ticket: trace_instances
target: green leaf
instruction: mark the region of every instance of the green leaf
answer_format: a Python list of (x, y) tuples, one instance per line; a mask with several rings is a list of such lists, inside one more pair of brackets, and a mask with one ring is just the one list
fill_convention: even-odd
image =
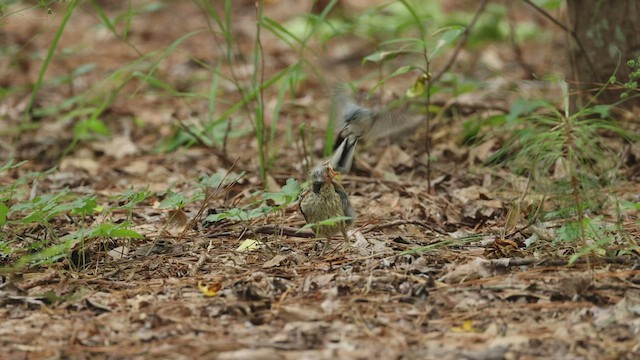
[(14, 165), (13, 163), (15, 159), (9, 158), (6, 163), (0, 167), (0, 173), (1, 173), (9, 169), (17, 168), (18, 167), (28, 162), (27, 160), (22, 161)]
[(73, 130), (75, 139), (80, 139), (84, 140), (92, 138), (92, 134), (97, 134), (105, 136), (109, 136), (109, 131), (106, 125), (102, 120), (92, 118), (88, 118), (90, 119), (83, 120), (76, 123)]
[(297, 197), (301, 191), (301, 186), (296, 179), (292, 178), (288, 178), (286, 182), (285, 186), (283, 186), (281, 192), (289, 196), (297, 198)]
[(101, 224), (91, 230), (90, 228), (88, 233), (78, 234), (81, 235), (85, 235), (90, 238), (96, 238), (100, 237), (109, 238), (114, 238), (118, 237), (142, 239), (144, 236), (132, 230), (125, 228), (131, 224), (129, 222), (125, 222), (120, 224), (106, 223)]
[(366, 63), (367, 61), (376, 63), (380, 63), (385, 61), (390, 60), (398, 56), (405, 54), (412, 53), (411, 51), (401, 50), (396, 51), (378, 51), (365, 57), (361, 63)]
[(291, 203), (295, 201), (299, 195), (302, 189), (299, 183), (293, 178), (288, 178), (286, 184), (282, 188), (280, 192), (275, 193), (271, 193), (267, 192), (263, 194), (263, 199), (268, 200), (272, 200), (278, 205), (286, 205)]
[(161, 202), (158, 207), (162, 209), (171, 209), (182, 208), (190, 201), (181, 193), (176, 193), (169, 190), (165, 198)]
[(435, 47), (430, 54), (431, 57), (435, 56), (441, 49), (450, 44), (462, 34), (465, 30), (465, 28), (460, 26), (461, 27), (454, 27), (444, 31), (438, 40)]
[(206, 175), (204, 175), (200, 181), (200, 184), (207, 188), (217, 188), (221, 185), (224, 178), (223, 174), (219, 172), (210, 176)]
[(8, 206), (7, 206), (2, 202), (0, 202), (0, 227), (1, 229), (6, 222), (7, 216), (10, 210)]
[(613, 106), (609, 105), (602, 104), (600, 105), (594, 105), (591, 109), (593, 112), (599, 114), (601, 119), (606, 119), (609, 117), (611, 108)]
[(71, 204), (72, 206), (71, 215), (83, 215), (85, 216), (93, 214), (97, 206), (96, 200), (94, 196), (84, 197), (77, 199)]
[(507, 117), (507, 122), (512, 122), (519, 118), (521, 115), (530, 113), (539, 108), (546, 106), (548, 104), (542, 100), (532, 100), (532, 101), (520, 98), (517, 98), (513, 103), (511, 107), (510, 112)]
[(97, 66), (95, 63), (87, 63), (89, 64), (85, 64), (81, 65), (73, 71), (73, 76), (76, 77), (86, 74), (94, 70)]
[(144, 239), (144, 236), (137, 232), (133, 230), (129, 229), (115, 229), (109, 233), (111, 237), (125, 238)]

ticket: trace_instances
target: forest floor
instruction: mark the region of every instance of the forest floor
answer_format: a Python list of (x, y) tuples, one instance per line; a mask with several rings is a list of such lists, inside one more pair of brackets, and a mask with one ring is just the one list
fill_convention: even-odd
[[(583, 245), (557, 243), (551, 234), (558, 223), (528, 224), (538, 206), (533, 199), (511, 218), (516, 200), (543, 198), (528, 191), (528, 179), (505, 169), (482, 165), (504, 142), (503, 133), (473, 147), (463, 144), (462, 135), (466, 121), (507, 113), (516, 96), (560, 95), (552, 84), (525, 79), (511, 43), (493, 44), (462, 51), (451, 71), (465, 73), (484, 85), (479, 90), (454, 99), (449, 93), (433, 100), (441, 105), (452, 99), (451, 111), (431, 122), (429, 155), (425, 152), (426, 124), (408, 134), (360, 146), (353, 171), (340, 179), (358, 213), (349, 247), (343, 251), (337, 235), (326, 255), (318, 255), (318, 241), (294, 230), (276, 237), (273, 225), (299, 229), (305, 222), (294, 203), (277, 214), (244, 222), (225, 220), (205, 223), (205, 216), (252, 203), (258, 190), (280, 191), (289, 177), (304, 182), (309, 164), (304, 159), (298, 126), (306, 123), (311, 129), (311, 165), (322, 161), (323, 136), (329, 107), (326, 84), (359, 79), (376, 72), (374, 64), (361, 65), (361, 58), (378, 49), (356, 37), (344, 37), (309, 52), (316, 70), (326, 78), (309, 77), (283, 102), (280, 121), (267, 117), (278, 134), (272, 143), (273, 163), (266, 185), (260, 179), (257, 144), (248, 114), (236, 112), (233, 133), (222, 146), (182, 146), (171, 152), (157, 152), (158, 146), (172, 139), (180, 125), (207, 119), (208, 99), (172, 96), (141, 81), (149, 69), (123, 87), (101, 116), (110, 133), (72, 146), (74, 118), (64, 106), (25, 125), (22, 115), (31, 96), (27, 85), (34, 82), (66, 7), (58, 3), (51, 16), (39, 7), (0, 18), (0, 39), (29, 55), (0, 61), (0, 85), (17, 90), (5, 93), (0, 108), (1, 162), (11, 157), (29, 162), (1, 175), (0, 186), (40, 173), (25, 184), (32, 196), (67, 190), (76, 195), (95, 194), (102, 207), (117, 206), (121, 193), (146, 189), (153, 194), (129, 209), (86, 221), (117, 223), (129, 218), (144, 239), (111, 238), (86, 246), (85, 266), (79, 266), (75, 255), (47, 265), (28, 267), (3, 275), (0, 291), (0, 359), (86, 358), (259, 359), (628, 359), (640, 357), (640, 272), (632, 257), (585, 256), (569, 266), (566, 259)], [(118, 69), (124, 69), (142, 53), (168, 48), (176, 39), (194, 30), (207, 29), (207, 18), (194, 2), (163, 2), (138, 13), (131, 21), (127, 42), (100, 26), (100, 18), (88, 1), (77, 8), (64, 32), (46, 79), (37, 99), (35, 108), (47, 108), (90, 89)], [(206, 30), (187, 39), (157, 66), (155, 76), (184, 93), (207, 93), (212, 70), (222, 55), (223, 42)], [(188, 198), (197, 191), (200, 177), (220, 172), (240, 179), (215, 191), (206, 208), (197, 200), (178, 210), (158, 207), (169, 189)], [(540, 73), (560, 72), (565, 63), (556, 55), (563, 46), (560, 40), (529, 44), (522, 57)], [(252, 1), (232, 2), (238, 54), (251, 54), (255, 29), (255, 9)], [(297, 60), (297, 53), (265, 32), (262, 42), (267, 78)], [(266, 1), (264, 14), (282, 22), (310, 9), (297, 2)], [(408, 75), (389, 82), (382, 91), (387, 99), (404, 93), (414, 80)], [(50, 232), (63, 237), (81, 225), (65, 216), (50, 221)], [(243, 61), (222, 67), (234, 68), (238, 83), (248, 83), (254, 73), (249, 55)], [(607, 192), (637, 202), (638, 182), (629, 181)], [(623, 226), (632, 239), (639, 235), (637, 212), (622, 214)], [(220, 84), (227, 105), (239, 98), (233, 83), (225, 79)], [(126, 3), (100, 2), (110, 17), (127, 12)], [(43, 228), (20, 229), (22, 242), (35, 241)], [(246, 239), (261, 240), (269, 247), (236, 251)], [(265, 93), (266, 112), (272, 115), (278, 90)], [(91, 71), (63, 80), (84, 64), (95, 64)], [(371, 89), (378, 78), (369, 76), (359, 90)], [(450, 53), (433, 62), (434, 73), (443, 66)], [(114, 90), (115, 76), (98, 90)], [(367, 1), (347, 1), (350, 6), (363, 8)], [(628, 167), (621, 168), (628, 180), (635, 178)], [(9, 223), (4, 234), (16, 233)], [(3, 258), (5, 266), (17, 258)], [(621, 215), (602, 212), (604, 218)], [(16, 4), (7, 13), (26, 5)]]

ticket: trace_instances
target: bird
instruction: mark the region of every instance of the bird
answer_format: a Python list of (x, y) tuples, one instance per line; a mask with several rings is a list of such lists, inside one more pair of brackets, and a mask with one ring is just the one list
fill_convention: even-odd
[(303, 215), (307, 224), (316, 224), (325, 220), (337, 217), (348, 217), (349, 219), (337, 221), (333, 224), (316, 225), (314, 231), (317, 236), (326, 238), (327, 242), (322, 250), (321, 255), (322, 256), (336, 232), (341, 232), (346, 242), (348, 242), (347, 227), (351, 225), (356, 217), (356, 212), (349, 200), (346, 192), (342, 185), (335, 178), (338, 173), (332, 168), (328, 160), (312, 169), (309, 174), (309, 180), (312, 186), (301, 195), (301, 199), (299, 203), (299, 210)]
[(339, 131), (335, 139), (333, 147), (333, 154), (329, 164), (340, 173), (345, 174), (350, 171), (357, 143), (362, 138), (368, 141), (372, 141), (402, 132), (417, 125), (416, 121), (408, 121), (404, 111), (374, 110), (358, 104), (351, 95), (347, 86), (343, 84), (334, 88), (332, 99), (333, 112), (336, 119)]

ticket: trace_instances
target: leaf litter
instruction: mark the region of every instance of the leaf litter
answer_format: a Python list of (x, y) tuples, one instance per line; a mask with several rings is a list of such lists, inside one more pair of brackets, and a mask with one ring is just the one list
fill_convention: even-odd
[[(545, 262), (550, 256), (527, 244), (550, 240), (543, 232), (554, 224), (525, 224), (514, 219), (507, 232), (516, 234), (506, 239), (504, 229), (514, 196), (502, 190), (509, 187), (522, 189), (526, 180), (481, 166), (499, 145), (494, 138), (472, 149), (450, 138), (460, 131), (460, 122), (434, 124), (434, 160), (431, 188), (427, 188), (423, 149), (418, 135), (363, 146), (353, 175), (343, 175), (342, 182), (359, 213), (347, 250), (335, 238), (326, 257), (317, 257), (316, 240), (298, 234), (282, 235), (268, 226), (275, 217), (252, 220), (254, 230), (263, 225), (265, 232), (252, 232), (240, 221), (193, 222), (200, 204), (189, 204), (182, 210), (158, 210), (151, 199), (133, 208), (133, 229), (146, 237), (141, 240), (114, 240), (106, 250), (93, 245), (84, 268), (65, 259), (44, 269), (32, 268), (2, 276), (0, 291), (0, 343), (7, 358), (110, 358), (323, 359), (402, 358), (406, 359), (599, 358), (632, 358), (640, 355), (640, 269), (633, 262), (596, 259), (573, 264)], [(172, 153), (159, 155), (152, 150), (174, 127), (171, 115), (196, 111), (191, 104), (150, 95), (137, 102), (118, 98), (107, 115), (112, 136), (90, 144), (81, 144), (60, 162), (60, 171), (43, 176), (34, 190), (39, 193), (65, 188), (78, 193), (96, 193), (101, 204), (109, 205), (113, 197), (131, 187), (161, 191), (188, 192), (202, 174), (231, 170), (222, 159), (203, 148), (180, 148)], [(26, 135), (16, 142), (12, 154), (32, 162), (11, 172), (13, 178), (51, 166), (68, 145), (63, 122), (45, 118), (44, 122), (59, 130)], [(134, 36), (147, 37), (147, 47), (169, 46), (163, 34), (183, 34), (165, 10), (142, 15), (144, 25), (134, 22)], [(284, 144), (266, 185), (274, 193), (286, 186), (286, 178), (306, 178), (293, 149)], [(254, 171), (213, 201), (209, 212), (233, 208), (262, 187)], [(170, 57), (161, 69), (171, 76), (198, 75), (187, 59), (211, 56), (188, 40), (189, 53)], [(307, 94), (301, 94), (290, 115), (294, 118), (302, 111), (317, 115), (318, 109), (330, 106), (322, 93), (311, 86)], [(110, 40), (100, 48), (114, 55), (91, 58), (103, 69), (121, 66), (131, 59), (119, 42)], [(229, 141), (230, 152), (250, 154), (239, 159), (238, 168), (255, 170), (257, 147), (247, 137)], [(92, 20), (88, 13), (77, 13), (63, 41), (69, 44), (87, 40), (81, 24)], [(305, 223), (294, 206), (283, 209), (282, 225), (299, 229)], [(3, 126), (18, 119), (21, 97), (9, 95)], [(197, 7), (186, 4), (171, 4), (171, 11), (196, 18)], [(498, 51), (493, 49), (482, 58), (494, 67), (505, 67)], [(264, 42), (265, 53), (291, 57), (284, 49)], [(14, 32), (34, 31), (13, 21), (7, 28)], [(249, 16), (239, 36), (252, 34)], [(53, 62), (52, 73), (63, 73), (66, 65)], [(145, 119), (143, 128), (132, 127), (134, 117)], [(276, 0), (270, 6), (282, 10), (285, 2)], [(520, 208), (521, 212), (534, 212), (536, 205)], [(74, 224), (56, 223), (51, 226), (72, 228)], [(40, 101), (56, 102), (57, 93)], [(352, 47), (369, 54), (365, 44)], [(15, 81), (23, 81), (29, 73), (16, 76)]]

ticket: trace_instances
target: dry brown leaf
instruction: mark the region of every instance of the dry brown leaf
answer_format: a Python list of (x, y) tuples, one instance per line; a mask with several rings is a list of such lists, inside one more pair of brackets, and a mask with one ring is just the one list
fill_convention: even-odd
[(166, 229), (168, 231), (173, 235), (178, 235), (182, 234), (188, 225), (189, 221), (187, 215), (184, 210), (180, 209), (176, 209), (172, 210), (169, 210), (167, 215), (168, 223)]
[(130, 252), (130, 248), (126, 246), (119, 246), (109, 251), (108, 254), (110, 257), (116, 260), (120, 260), (126, 258)]
[(484, 163), (493, 153), (493, 149), (496, 143), (497, 143), (497, 139), (491, 138), (480, 145), (475, 147), (470, 148), (469, 151), (468, 158), (469, 164), (473, 165), (477, 163)]
[(278, 312), (279, 317), (286, 321), (314, 321), (319, 320), (323, 318), (323, 314), (319, 311), (315, 307), (303, 306), (296, 304), (289, 304), (281, 307)]
[(479, 200), (486, 200), (490, 198), (488, 190), (480, 186), (476, 185), (474, 185), (467, 187), (453, 190), (451, 193), (451, 196), (459, 201), (464, 204), (472, 201)]
[(414, 163), (413, 157), (408, 154), (401, 149), (398, 145), (393, 144), (385, 148), (385, 149), (382, 155), (379, 159), (375, 167), (374, 166), (375, 171), (381, 174), (387, 174), (385, 173), (395, 174), (395, 168), (402, 166), (409, 168), (413, 167)]
[(60, 167), (61, 171), (83, 170), (87, 172), (89, 175), (94, 176), (98, 175), (98, 174), (102, 167), (103, 166), (94, 159), (95, 158), (89, 157), (65, 157), (62, 161)]
[(127, 163), (126, 165), (122, 167), (122, 170), (130, 174), (135, 175), (143, 175), (149, 172), (150, 165), (148, 161), (149, 160), (137, 159)]
[(134, 155), (138, 153), (138, 148), (129, 136), (124, 136), (120, 135), (118, 136), (114, 136), (106, 141), (100, 141), (91, 143), (93, 149), (95, 149), (104, 152), (105, 155), (113, 157), (116, 159), (121, 159), (127, 156)]
[(450, 264), (446, 273), (440, 280), (452, 284), (488, 277), (494, 276), (496, 272), (492, 268), (491, 261), (480, 258), (474, 258), (473, 260), (463, 264)]
[(267, 268), (271, 268), (280, 266), (283, 262), (287, 260), (289, 257), (288, 255), (278, 254), (268, 261), (263, 264), (262, 268), (266, 269)]
[(271, 175), (267, 175), (266, 182), (266, 187), (267, 191), (272, 192), (279, 192), (281, 191), (281, 187), (278, 183)]

